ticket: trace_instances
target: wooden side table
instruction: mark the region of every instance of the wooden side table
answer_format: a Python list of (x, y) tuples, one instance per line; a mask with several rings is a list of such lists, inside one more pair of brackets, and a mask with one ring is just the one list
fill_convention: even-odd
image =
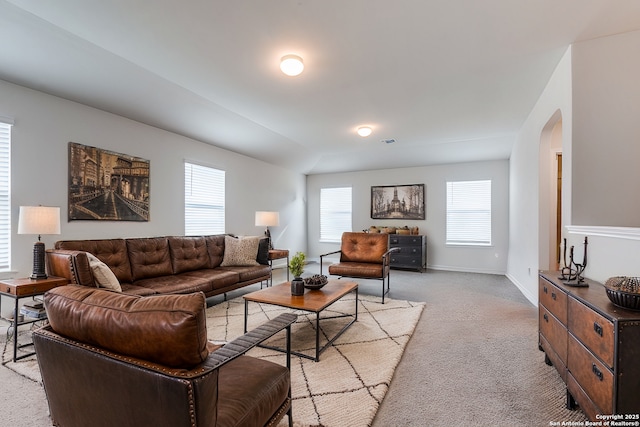
[(286, 258), (287, 262), (287, 281), (289, 281), (289, 267), (288, 269), (289, 261), (289, 250), (283, 249), (270, 249), (269, 252), (268, 257), (270, 268), (270, 286), (274, 285), (273, 284), (272, 271), (272, 266), (273, 260)]
[(31, 324), (46, 319), (40, 319), (26, 318), (22, 321), (18, 321), (19, 315), (19, 300), (23, 298), (32, 297), (42, 295), (49, 290), (59, 286), (66, 285), (69, 281), (64, 278), (50, 276), (45, 279), (35, 279), (25, 278), (0, 280), (0, 303), (3, 296), (11, 298), (15, 300), (13, 315), (13, 319), (9, 319), (12, 324), (13, 330), (13, 342), (14, 346), (13, 353), (13, 362), (18, 360), (36, 354), (34, 352), (17, 357), (17, 349), (33, 345), (32, 343), (23, 344), (18, 347), (18, 326), (26, 324)]

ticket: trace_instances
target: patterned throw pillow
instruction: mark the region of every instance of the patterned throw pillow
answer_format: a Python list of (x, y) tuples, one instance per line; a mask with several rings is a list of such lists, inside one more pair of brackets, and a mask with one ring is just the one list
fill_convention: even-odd
[(254, 266), (259, 265), (256, 260), (260, 238), (259, 236), (251, 237), (243, 237), (237, 238), (229, 236), (225, 236), (225, 246), (223, 260), (221, 267), (230, 266)]

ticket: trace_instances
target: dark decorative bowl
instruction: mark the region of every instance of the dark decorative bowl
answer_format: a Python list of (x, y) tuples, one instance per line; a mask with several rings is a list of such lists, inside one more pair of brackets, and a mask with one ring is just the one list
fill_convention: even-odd
[(320, 275), (316, 274), (316, 275), (309, 277), (303, 279), (305, 288), (313, 290), (317, 290), (320, 289), (328, 283), (328, 278), (324, 275)]
[(640, 310), (640, 278), (636, 277), (616, 276), (608, 279), (605, 283), (605, 287), (608, 298), (610, 299), (612, 303), (623, 308), (635, 310)]

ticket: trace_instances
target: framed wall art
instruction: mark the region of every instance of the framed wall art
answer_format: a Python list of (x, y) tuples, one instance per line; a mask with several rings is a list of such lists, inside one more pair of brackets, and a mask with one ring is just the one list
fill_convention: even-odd
[(94, 147), (69, 142), (69, 169), (68, 220), (149, 221), (149, 180), (150, 162), (147, 160)]
[(371, 186), (371, 219), (392, 219), (421, 220), (425, 219), (425, 184), (412, 184), (410, 185), (382, 186)]

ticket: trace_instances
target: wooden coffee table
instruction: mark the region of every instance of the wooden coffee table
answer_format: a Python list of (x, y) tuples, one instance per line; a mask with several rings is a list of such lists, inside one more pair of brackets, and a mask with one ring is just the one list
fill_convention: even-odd
[[(315, 357), (302, 353), (291, 351), (291, 353), (317, 362), (321, 353), (351, 326), (357, 320), (358, 312), (358, 284), (354, 282), (341, 280), (330, 280), (324, 287), (318, 290), (312, 290), (306, 289), (304, 294), (299, 296), (291, 295), (290, 281), (244, 295), (245, 304), (244, 323), (244, 331), (247, 332), (248, 302), (253, 302), (274, 305), (287, 308), (315, 313), (316, 317), (315, 346)], [(320, 317), (321, 312), (344, 296), (355, 291), (355, 309), (353, 314), (346, 314), (328, 317)], [(344, 317), (352, 317), (351, 321), (346, 325), (322, 347), (320, 347), (320, 321)], [(279, 351), (287, 351), (284, 349), (263, 345), (263, 347)]]

